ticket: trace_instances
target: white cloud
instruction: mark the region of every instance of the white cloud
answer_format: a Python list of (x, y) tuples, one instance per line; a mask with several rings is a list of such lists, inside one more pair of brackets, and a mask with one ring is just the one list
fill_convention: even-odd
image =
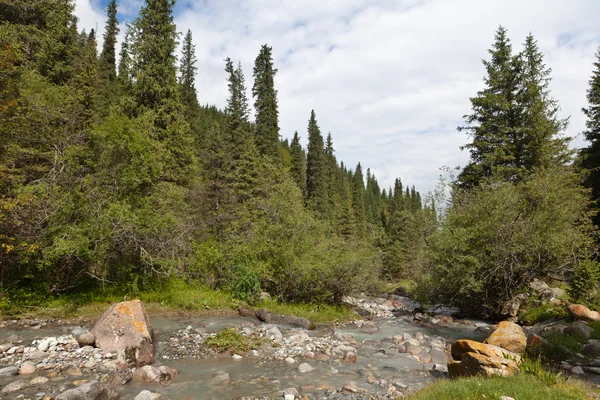
[[(595, 0), (552, 1), (540, 0), (519, 1), (515, 0), (412, 0), (394, 1), (342, 0), (320, 1), (315, 0), (289, 1), (264, 0), (232, 1), (202, 1), (180, 0), (177, 6), (176, 21), (180, 32), (192, 29), (198, 60), (197, 96), (201, 102), (224, 106), (227, 93), (223, 59), (228, 56), (241, 61), (250, 87), (253, 61), (263, 43), (273, 46), (276, 67), (280, 70), (276, 78), (280, 108), (281, 134), (289, 139), (297, 129), (306, 144), (306, 127), (310, 110), (314, 108), (322, 131), (332, 133), (338, 159), (353, 167), (358, 162), (374, 171), (383, 187), (391, 186), (395, 176), (425, 192), (433, 189), (441, 166), (465, 165), (469, 155), (458, 149), (469, 140), (455, 129), (470, 108), (469, 98), (481, 88), (484, 70), (480, 60), (486, 57), (497, 27), (502, 23), (507, 29), (517, 51), (530, 30), (538, 40), (548, 66), (553, 69), (551, 90), (562, 106), (562, 116), (571, 116), (568, 134), (574, 136), (584, 129), (584, 118), (581, 113), (596, 47), (600, 44), (599, 2)], [(84, 28), (103, 28), (104, 20), (102, 6), (90, 7), (90, 0), (77, 0), (77, 13)], [(130, 16), (140, 8), (140, 0), (122, 0), (120, 7)], [(573, 145), (583, 146), (582, 138), (577, 138)]]

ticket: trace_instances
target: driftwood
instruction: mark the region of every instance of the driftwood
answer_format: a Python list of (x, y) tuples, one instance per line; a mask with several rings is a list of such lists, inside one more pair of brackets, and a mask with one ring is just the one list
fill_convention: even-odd
[(241, 308), (238, 313), (243, 316), (252, 317), (257, 317), (260, 321), (273, 324), (282, 324), (293, 325), (301, 327), (305, 329), (311, 330), (315, 330), (315, 323), (305, 318), (300, 317), (274, 313), (270, 312), (265, 309), (260, 309), (256, 311)]

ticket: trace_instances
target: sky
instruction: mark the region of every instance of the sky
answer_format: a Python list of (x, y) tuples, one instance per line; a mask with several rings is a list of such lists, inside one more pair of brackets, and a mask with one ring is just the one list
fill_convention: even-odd
[[(572, 146), (578, 148), (587, 145), (580, 134), (586, 126), (581, 108), (586, 106), (586, 92), (600, 38), (600, 1), (596, 0), (319, 0), (178, 0), (174, 11), (178, 32), (191, 30), (198, 60), (196, 87), (200, 103), (224, 107), (228, 95), (223, 60), (228, 57), (241, 62), (247, 80), (248, 94), (251, 98), (253, 64), (262, 44), (272, 45), (275, 68), (282, 137), (291, 139), (297, 129), (303, 145), (307, 144), (307, 121), (313, 108), (323, 135), (331, 132), (338, 160), (353, 168), (360, 161), (364, 171), (369, 167), (383, 187), (391, 187), (396, 177), (424, 193), (434, 190), (443, 167), (465, 166), (469, 158), (468, 152), (459, 147), (469, 142), (469, 137), (455, 129), (462, 124), (462, 116), (470, 112), (470, 98), (483, 88), (484, 68), (480, 60), (487, 59), (498, 25), (506, 27), (515, 52), (520, 50), (527, 34), (532, 32), (552, 72), (551, 92), (561, 106), (560, 116), (571, 120), (566, 134), (574, 138)], [(80, 28), (97, 29), (100, 47), (104, 30), (106, 0), (75, 0)], [(143, 4), (142, 0), (117, 0), (122, 39), (125, 29), (124, 23), (133, 19)]]

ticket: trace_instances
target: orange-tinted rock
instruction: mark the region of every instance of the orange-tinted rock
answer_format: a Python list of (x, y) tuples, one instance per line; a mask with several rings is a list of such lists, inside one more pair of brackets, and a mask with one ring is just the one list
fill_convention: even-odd
[(484, 355), (490, 357), (495, 357), (508, 358), (520, 362), (520, 355), (494, 345), (482, 343), (471, 340), (456, 340), (451, 347), (451, 354), (453, 359), (459, 361), (462, 359), (462, 354), (469, 352)]
[(516, 353), (524, 353), (527, 343), (527, 338), (522, 328), (513, 322), (507, 321), (503, 321), (494, 326), (490, 335), (486, 340), (485, 343), (497, 346)]
[(98, 320), (93, 327), (90, 332), (94, 334), (96, 347), (100, 348), (106, 353), (123, 353), (129, 359), (135, 362), (137, 367), (141, 367), (154, 362), (155, 349), (154, 344), (154, 333), (147, 314), (141, 301), (139, 300), (133, 300), (112, 305)]
[(530, 349), (535, 349), (547, 343), (546, 339), (545, 339), (538, 335), (534, 334), (530, 334), (527, 340), (527, 348)]
[(453, 361), (448, 364), (448, 370), (451, 378), (480, 375), (491, 376), (497, 375), (502, 376), (507, 376), (513, 374), (518, 368), (518, 363), (514, 360), (493, 356), (486, 356), (481, 354), (468, 352), (463, 354), (460, 362)]
[(590, 309), (583, 305), (577, 304), (572, 304), (567, 307), (569, 312), (574, 319), (578, 319), (590, 321), (600, 321), (600, 313), (595, 311), (591, 311)]

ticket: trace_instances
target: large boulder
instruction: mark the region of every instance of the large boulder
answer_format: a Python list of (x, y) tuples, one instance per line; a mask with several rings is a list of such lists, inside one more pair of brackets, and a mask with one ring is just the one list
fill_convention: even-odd
[(558, 299), (564, 296), (564, 291), (559, 288), (553, 288), (548, 285), (544, 282), (538, 279), (534, 279), (529, 285), (535, 293), (536, 292), (540, 299), (549, 301), (553, 301)]
[(56, 400), (120, 400), (120, 395), (116, 390), (106, 384), (95, 381), (85, 383), (75, 388), (66, 391), (60, 394), (56, 398)]
[(585, 321), (578, 320), (571, 325), (565, 328), (563, 332), (568, 335), (576, 337), (584, 338), (585, 340), (589, 339), (593, 330)]
[(571, 304), (567, 308), (572, 317), (577, 320), (600, 321), (600, 313), (591, 310), (585, 306), (580, 304)]
[(518, 365), (521, 359), (519, 354), (514, 353), (500, 347), (469, 340), (458, 340), (451, 345), (451, 354), (454, 360), (448, 362), (448, 370), (450, 377), (459, 377), (479, 375), (493, 376), (494, 375), (507, 376), (512, 374), (518, 369)]
[(154, 333), (143, 304), (140, 300), (133, 300), (112, 305), (99, 319), (90, 331), (95, 336), (95, 345), (106, 353), (123, 353), (127, 359), (134, 362), (138, 368), (154, 362), (155, 358)]
[(507, 321), (502, 321), (493, 327), (491, 334), (486, 340), (485, 343), (501, 347), (512, 352), (519, 353), (519, 354), (524, 352), (527, 344), (527, 337), (521, 327), (513, 322)]
[(501, 307), (500, 313), (503, 317), (510, 318), (516, 318), (518, 314), (520, 309), (521, 303), (527, 299), (527, 295), (523, 294), (519, 294), (511, 299), (504, 302)]

